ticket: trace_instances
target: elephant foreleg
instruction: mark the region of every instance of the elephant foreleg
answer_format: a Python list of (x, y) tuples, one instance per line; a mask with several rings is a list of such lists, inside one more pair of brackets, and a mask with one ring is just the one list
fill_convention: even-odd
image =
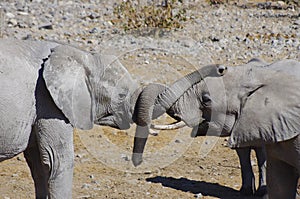
[(255, 194), (255, 195), (259, 196), (263, 196), (264, 195), (267, 193), (266, 182), (266, 154), (265, 147), (255, 147), (254, 149), (256, 154), (258, 166), (259, 172), (259, 185), (257, 190)]
[(236, 149), (239, 159), (241, 168), (242, 182), (242, 186), (240, 190), (241, 194), (244, 195), (253, 195), (255, 192), (255, 181), (254, 174), (252, 169), (250, 156), (251, 148), (247, 147), (245, 148), (240, 148)]
[(73, 140), (73, 128), (61, 111), (53, 101), (48, 91), (42, 78), (42, 74), (40, 73), (35, 94), (36, 96), (36, 102), (37, 118), (34, 125), (36, 135), (36, 142), (38, 146), (42, 165), (47, 168), (46, 178), (48, 179), (47, 185), (48, 185), (49, 196), (48, 197), (52, 199), (72, 199), (72, 183), (74, 159)]
[(48, 170), (42, 162), (38, 146), (36, 140), (35, 132), (33, 131), (30, 138), (30, 142), (28, 148), (24, 151), (24, 155), (27, 163), (30, 168), (32, 177), (33, 177), (35, 189), (36, 197), (38, 199), (46, 199), (49, 194), (48, 189)]
[(66, 123), (64, 120), (56, 119), (41, 119), (36, 122), (37, 130), (37, 141), (39, 148), (43, 165), (48, 168), (48, 180), (49, 198), (53, 199), (54, 198), (58, 199), (62, 198), (67, 199), (72, 199), (72, 186), (73, 166), (74, 162), (73, 141), (73, 129), (71, 125)]

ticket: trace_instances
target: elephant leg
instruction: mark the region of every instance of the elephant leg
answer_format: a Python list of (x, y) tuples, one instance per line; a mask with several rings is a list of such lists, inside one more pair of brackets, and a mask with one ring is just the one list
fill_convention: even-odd
[(244, 195), (253, 195), (255, 192), (255, 180), (254, 175), (251, 164), (250, 156), (251, 148), (249, 147), (245, 147), (247, 148), (240, 148), (236, 149), (239, 159), (241, 168), (242, 182), (242, 186), (240, 190), (241, 194)]
[(266, 154), (265, 147), (255, 147), (254, 149), (256, 154), (258, 166), (259, 172), (259, 185), (257, 190), (255, 194), (255, 195), (260, 196), (266, 195), (267, 191), (266, 182)]
[(36, 136), (34, 130), (31, 133), (29, 145), (25, 151), (24, 152), (24, 156), (29, 167), (34, 181), (35, 190), (36, 198), (39, 199), (45, 199), (49, 195), (48, 188), (48, 175), (47, 166), (46, 168), (44, 164), (42, 164), (41, 156), (38, 145), (36, 141)]
[(49, 194), (49, 198), (61, 198), (68, 199), (72, 198), (72, 186), (73, 168), (74, 162), (73, 139), (73, 129), (71, 125), (64, 120), (58, 119), (50, 118), (48, 119), (40, 119), (36, 122), (37, 134), (37, 141), (43, 165), (48, 168), (47, 173)]
[[(274, 199), (295, 199), (296, 197), (296, 192), (298, 180), (298, 175), (296, 169), (292, 166), (284, 162), (269, 155), (268, 151), (267, 158), (268, 156), (267, 165), (267, 185), (269, 198)], [(271, 150), (270, 153), (272, 153)]]

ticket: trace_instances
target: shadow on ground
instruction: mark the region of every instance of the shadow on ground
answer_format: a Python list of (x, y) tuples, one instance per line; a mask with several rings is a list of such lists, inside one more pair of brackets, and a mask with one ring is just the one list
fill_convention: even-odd
[(172, 177), (156, 176), (158, 177), (148, 178), (147, 177), (146, 181), (154, 183), (161, 183), (163, 187), (167, 187), (186, 192), (190, 192), (191, 193), (196, 194), (200, 193), (205, 196), (209, 196), (216, 197), (222, 199), (259, 199), (259, 197), (244, 197), (240, 195), (239, 191), (232, 188), (221, 185), (217, 183), (213, 183), (201, 181), (190, 180), (186, 178), (181, 178), (177, 179)]

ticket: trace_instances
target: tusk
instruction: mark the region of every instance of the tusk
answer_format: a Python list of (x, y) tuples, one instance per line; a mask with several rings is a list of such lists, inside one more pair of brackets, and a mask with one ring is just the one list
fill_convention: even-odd
[(150, 128), (152, 129), (159, 130), (173, 130), (185, 127), (187, 125), (182, 121), (172, 124), (166, 125), (159, 125), (151, 124)]
[(153, 136), (157, 136), (159, 133), (158, 132), (153, 130), (154, 129), (149, 129), (149, 134)]

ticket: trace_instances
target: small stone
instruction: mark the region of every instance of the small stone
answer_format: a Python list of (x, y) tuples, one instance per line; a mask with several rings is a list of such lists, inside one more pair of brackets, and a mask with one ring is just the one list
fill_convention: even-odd
[(209, 39), (213, 42), (219, 42), (220, 40), (218, 37), (214, 36), (209, 36)]
[(178, 139), (177, 140), (176, 138), (175, 143), (181, 143), (182, 141)]
[(20, 11), (17, 13), (22, 16), (28, 16), (30, 14), (28, 12)]
[(190, 47), (194, 46), (194, 41), (192, 40), (187, 40), (183, 42), (183, 46), (186, 47), (190, 48)]
[(89, 33), (94, 34), (94, 33), (98, 33), (99, 31), (100, 30), (96, 27), (95, 27), (89, 31)]
[(46, 24), (39, 26), (38, 30), (39, 29), (42, 29), (53, 30), (53, 25), (51, 24)]
[(125, 154), (121, 154), (121, 158), (125, 160), (126, 161), (130, 161), (130, 158)]
[(8, 25), (12, 26), (16, 26), (18, 23), (16, 19), (13, 18), (8, 21)]
[(15, 15), (12, 13), (8, 13), (10, 12), (6, 13), (6, 17), (11, 18), (15, 18)]
[(82, 158), (84, 156), (81, 154), (76, 154), (75, 157), (78, 158)]
[(197, 193), (199, 194), (195, 194), (194, 197), (197, 198), (203, 198), (203, 197), (202, 193)]
[(85, 183), (80, 187), (83, 189), (89, 189), (87, 188), (91, 187), (91, 185), (86, 183)]

